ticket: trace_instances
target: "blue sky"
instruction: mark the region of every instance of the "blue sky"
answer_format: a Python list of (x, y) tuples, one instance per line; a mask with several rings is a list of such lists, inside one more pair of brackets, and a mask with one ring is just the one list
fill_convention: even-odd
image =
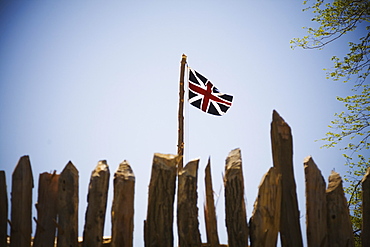
[[(294, 167), (301, 218), (302, 231), (305, 231), (305, 208), (303, 159), (311, 154), (327, 180), (332, 168), (344, 175), (344, 160), (337, 149), (320, 149), (324, 143), (314, 141), (324, 137), (334, 113), (344, 110), (334, 97), (348, 94), (350, 85), (326, 80), (323, 68), (331, 68), (331, 55), (344, 55), (348, 42), (357, 37), (351, 36), (321, 50), (290, 49), (290, 39), (306, 35), (302, 27), (313, 25), (311, 12), (302, 12), (302, 2), (294, 0), (276, 1), (268, 0), (254, 1), (51, 1), (20, 1), (0, 0), (0, 106), (1, 112), (0, 137), (0, 169), (6, 171), (9, 194), (11, 190), (11, 174), (20, 157), (30, 155), (35, 183), (33, 203), (37, 201), (36, 193), (39, 173), (56, 171), (60, 173), (70, 159), (77, 168), (80, 176), (79, 236), (82, 236), (86, 205), (87, 190), (91, 172), (100, 160), (107, 159), (112, 179), (120, 161), (128, 160), (136, 176), (134, 245), (143, 246), (143, 221), (146, 217), (147, 196), (153, 153), (176, 153), (179, 67), (182, 53), (187, 55), (189, 65), (212, 81), (220, 91), (234, 96), (233, 105), (225, 116), (219, 117), (208, 115), (186, 104), (185, 160), (200, 158), (198, 185), (200, 225), (202, 241), (206, 241), (203, 213), (204, 191), (204, 170), (209, 156), (211, 157), (214, 188), (217, 195), (217, 210), (220, 240), (227, 243), (224, 215), (224, 200), (222, 176), (227, 154), (238, 146), (242, 151), (248, 220), (251, 215), (260, 180), (272, 165), (270, 137), (270, 125), (273, 109), (277, 110), (292, 128), (294, 151)], [(113, 189), (111, 181), (104, 234), (110, 236), (110, 214)]]

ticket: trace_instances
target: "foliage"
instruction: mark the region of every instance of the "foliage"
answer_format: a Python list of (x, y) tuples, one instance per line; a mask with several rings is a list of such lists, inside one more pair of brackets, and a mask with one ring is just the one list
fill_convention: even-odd
[[(312, 5), (304, 9), (304, 11), (312, 10), (314, 14), (312, 21), (318, 24), (318, 28), (306, 28), (308, 35), (301, 38), (295, 38), (291, 41), (292, 47), (300, 47), (306, 49), (322, 49), (328, 44), (338, 39), (349, 32), (355, 31), (361, 36), (357, 42), (348, 42), (349, 49), (346, 56), (342, 58), (333, 55), (332, 59), (334, 66), (332, 69), (327, 71), (327, 79), (330, 78), (335, 81), (341, 80), (347, 82), (354, 79), (353, 89), (354, 95), (350, 95), (346, 97), (337, 97), (337, 100), (343, 103), (346, 110), (340, 113), (335, 113), (335, 118), (329, 127), (333, 130), (328, 132), (323, 140), (328, 142), (324, 146), (329, 148), (335, 147), (339, 144), (348, 143), (343, 149), (349, 170), (345, 176), (345, 180), (349, 185), (344, 189), (348, 196), (348, 202), (355, 236), (356, 246), (361, 244), (360, 234), (361, 232), (361, 189), (360, 182), (370, 164), (370, 157), (368, 157), (370, 146), (370, 88), (367, 78), (370, 72), (370, 26), (366, 26), (370, 20), (370, 1), (366, 0), (333, 0), (329, 2), (322, 0), (315, 0)], [(309, 1), (304, 1), (305, 5)], [(367, 153), (367, 157), (363, 155)]]
[[(370, 1), (366, 0), (335, 0), (330, 3), (324, 3), (324, 0), (316, 0), (316, 3), (309, 7), (304, 9), (304, 12), (311, 9), (316, 16), (311, 20), (319, 24), (318, 28), (305, 27), (309, 35), (299, 38), (294, 38), (291, 42), (294, 48), (296, 46), (306, 49), (320, 49), (351, 31), (353, 31), (359, 28), (365, 30), (357, 30), (360, 32), (367, 33), (365, 36), (361, 37), (358, 43), (349, 42), (349, 53), (343, 59), (333, 56), (334, 68), (333, 72), (328, 72), (328, 77), (337, 80), (344, 78), (346, 83), (354, 74), (357, 80), (357, 85), (364, 82), (370, 71), (370, 62), (368, 56), (370, 53), (370, 36), (369, 32), (370, 26), (361, 25), (370, 21)], [(308, 0), (303, 3), (307, 4)]]

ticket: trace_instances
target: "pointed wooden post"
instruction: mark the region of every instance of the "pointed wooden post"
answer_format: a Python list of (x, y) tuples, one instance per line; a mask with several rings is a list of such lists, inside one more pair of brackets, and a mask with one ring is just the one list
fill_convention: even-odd
[(5, 171), (1, 170), (3, 171), (0, 171), (0, 202), (1, 200), (0, 207), (0, 246), (7, 246), (7, 234), (8, 214), (8, 200), (7, 191), (6, 180)]
[(273, 167), (264, 175), (259, 186), (258, 196), (256, 200), (254, 205), (254, 209), (250, 221), (250, 231), (251, 247), (276, 246), (279, 229), (280, 219), (281, 195), (282, 191), (281, 184), (281, 174), (277, 172), (277, 168)]
[(78, 192), (78, 180), (79, 178), (78, 171), (74, 165), (70, 161), (63, 170), (60, 175), (58, 185), (58, 199), (57, 203), (58, 217), (58, 226), (57, 243), (57, 247), (78, 247)]
[(245, 206), (244, 197), (244, 183), (242, 167), (241, 153), (240, 149), (233, 149), (229, 154), (226, 160), (225, 173), (224, 179), (225, 193), (225, 202), (226, 220), (226, 224), (228, 236), (228, 242), (230, 247), (246, 247), (248, 244), (248, 231), (246, 210)]
[(342, 185), (342, 180), (339, 174), (333, 171), (329, 177), (329, 182), (328, 187), (326, 191), (327, 211), (328, 233), (328, 246), (338, 246), (349, 247), (354, 246), (354, 242), (352, 229), (352, 225), (350, 220), (349, 211), (347, 206), (347, 202), (345, 197)]
[(12, 178), (11, 209), (11, 224), (10, 243), (10, 247), (27, 247), (31, 246), (32, 220), (32, 198), (33, 178), (31, 166), (30, 161), (28, 156), (24, 156), (20, 158), (20, 159), (13, 173)]
[(324, 179), (321, 174), (321, 172), (316, 165), (311, 156), (305, 157), (304, 164), (305, 179), (306, 189), (306, 226), (307, 238), (308, 246), (328, 246), (327, 225), (327, 214), (326, 191), (326, 184)]
[(57, 208), (58, 188), (58, 184), (59, 174), (58, 176), (54, 170), (53, 174), (47, 172), (40, 174), (39, 178), (38, 195), (38, 202), (36, 203), (37, 215), (36, 226), (36, 230), (35, 237), (33, 243), (33, 247), (54, 247), (55, 241), (56, 225), (55, 223), (57, 219)]
[(362, 221), (363, 219), (361, 236), (362, 238), (362, 245), (363, 247), (368, 246), (370, 246), (370, 168), (368, 168), (366, 173), (363, 179), (362, 180)]
[(152, 247), (156, 246), (161, 247), (173, 247), (173, 222), (174, 198), (176, 185), (177, 167), (179, 160), (179, 156), (175, 155), (154, 153), (154, 155), (148, 196), (148, 204), (147, 217), (144, 223), (144, 241), (146, 247)]
[(179, 246), (184, 247), (201, 246), (201, 240), (199, 230), (198, 212), (197, 201), (198, 196), (197, 193), (197, 184), (199, 159), (188, 162), (187, 165), (178, 173), (178, 193), (177, 222), (178, 228)]
[(296, 185), (294, 177), (293, 164), (293, 144), (290, 126), (279, 115), (274, 109), (273, 114), (273, 119), (271, 125), (271, 137), (273, 161), (274, 167), (276, 167), (282, 176), (282, 198), (280, 228), (280, 235), (282, 246), (297, 247), (303, 246), (303, 244), (299, 219), (299, 214), (296, 190)]
[(110, 174), (108, 166), (106, 160), (101, 160), (103, 161), (99, 161), (96, 167), (92, 172), (90, 180), (88, 195), (87, 200), (88, 204), (85, 216), (85, 222), (83, 236), (83, 247), (100, 247), (103, 242), (103, 235), (105, 219), (106, 212), (107, 198)]
[(128, 162), (125, 159), (119, 166), (117, 170), (114, 175), (114, 192), (112, 208), (112, 234), (111, 247), (133, 247), (134, 214), (134, 200), (135, 180), (135, 176)]
[(206, 227), (207, 241), (210, 246), (211, 247), (219, 247), (219, 240), (217, 228), (217, 221), (214, 202), (213, 191), (212, 183), (211, 170), (210, 163), (210, 159), (209, 157), (208, 162), (208, 163), (205, 170), (205, 184), (206, 196), (206, 200), (204, 208), (205, 223)]

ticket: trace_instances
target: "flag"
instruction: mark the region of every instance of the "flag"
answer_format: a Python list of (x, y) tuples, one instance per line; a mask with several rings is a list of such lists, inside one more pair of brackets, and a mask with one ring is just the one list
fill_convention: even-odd
[(212, 114), (218, 116), (225, 114), (232, 104), (233, 96), (221, 93), (219, 91), (209, 80), (191, 68), (189, 70), (189, 103), (207, 113)]

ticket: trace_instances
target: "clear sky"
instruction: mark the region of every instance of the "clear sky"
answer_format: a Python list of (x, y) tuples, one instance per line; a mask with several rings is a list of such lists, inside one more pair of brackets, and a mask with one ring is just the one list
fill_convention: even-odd
[(319, 148), (325, 143), (315, 141), (325, 136), (334, 113), (344, 110), (334, 97), (347, 95), (350, 85), (326, 80), (323, 68), (331, 68), (331, 55), (344, 55), (350, 36), (320, 51), (314, 50), (290, 49), (290, 39), (306, 35), (303, 26), (311, 26), (312, 13), (303, 11), (302, 1), (293, 0), (229, 1), (20, 1), (0, 0), (0, 170), (5, 170), (10, 198), (12, 171), (22, 155), (30, 155), (35, 184), (33, 204), (37, 201), (38, 177), (40, 173), (56, 170), (59, 174), (70, 159), (77, 168), (80, 176), (79, 235), (82, 236), (86, 206), (87, 191), (91, 172), (100, 160), (106, 159), (110, 168), (111, 178), (104, 235), (111, 236), (110, 214), (113, 189), (112, 180), (119, 163), (126, 159), (131, 165), (136, 177), (134, 246), (143, 246), (143, 222), (146, 217), (147, 197), (153, 153), (176, 153), (179, 67), (182, 53), (187, 55), (189, 65), (212, 81), (220, 91), (234, 96), (233, 105), (225, 116), (215, 117), (186, 104), (185, 160), (201, 158), (198, 182), (199, 216), (202, 241), (206, 242), (203, 212), (204, 194), (204, 171), (208, 157), (211, 157), (214, 188), (216, 195), (220, 242), (227, 243), (224, 212), (223, 173), (227, 154), (238, 146), (242, 152), (247, 214), (249, 220), (262, 176), (272, 165), (270, 126), (273, 108), (277, 110), (292, 128), (294, 149), (294, 167), (304, 240), (305, 236), (305, 208), (303, 158), (311, 154), (326, 180), (333, 168), (344, 176), (344, 161), (339, 150)]

